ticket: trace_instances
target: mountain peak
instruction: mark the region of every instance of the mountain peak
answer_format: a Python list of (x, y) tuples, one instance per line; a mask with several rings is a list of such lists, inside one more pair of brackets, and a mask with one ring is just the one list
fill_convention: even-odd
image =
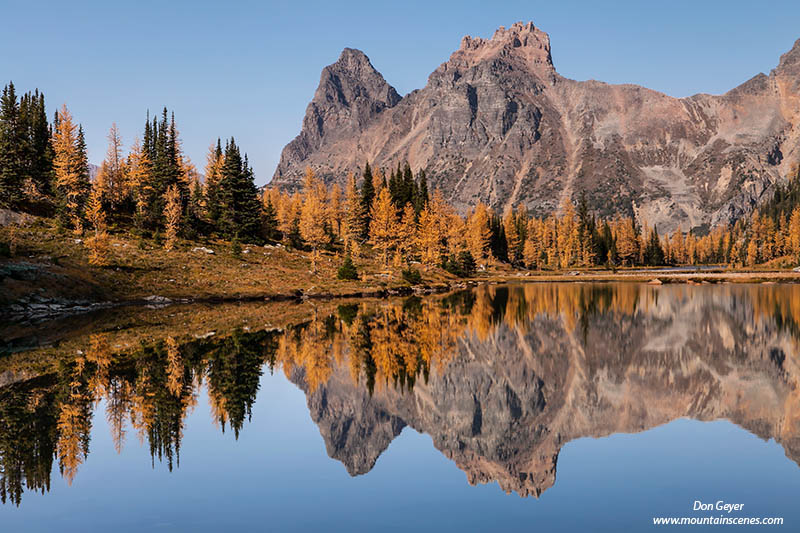
[(393, 168), (406, 161), (414, 170), (425, 170), (429, 186), (441, 190), (456, 209), (465, 213), (480, 200), (499, 212), (522, 205), (538, 216), (550, 215), (565, 200), (574, 200), (584, 191), (597, 216), (609, 217), (621, 212), (648, 219), (662, 231), (686, 230), (735, 220), (750, 213), (762, 198), (766, 198), (800, 154), (800, 41), (786, 53), (770, 76), (760, 75), (722, 96), (702, 95), (681, 99), (633, 85), (615, 85), (594, 81), (574, 81), (558, 75), (551, 61), (550, 37), (530, 22), (498, 28), (490, 38), (465, 37), (457, 50), (428, 76), (428, 84), (401, 99), (361, 52), (347, 48), (337, 62), (325, 68), (318, 91), (308, 109), (300, 135), (285, 148), (275, 174), (275, 185), (297, 188), (308, 165), (327, 180), (342, 183), (349, 172), (358, 172), (366, 159), (373, 165)]
[(469, 64), (476, 64), (488, 58), (509, 56), (522, 58), (530, 66), (537, 66), (541, 65), (549, 69), (553, 69), (550, 47), (550, 39), (548, 34), (535, 27), (533, 22), (524, 23), (518, 22), (507, 28), (502, 26), (497, 29), (491, 39), (478, 38), (469, 36), (463, 37), (459, 50), (454, 53), (450, 59)]
[(362, 51), (358, 49), (350, 48), (345, 47), (342, 51), (338, 59), (334, 64), (335, 65), (351, 69), (367, 68), (374, 71), (375, 70), (366, 54)]
[(360, 118), (364, 118), (380, 111), (384, 108), (393, 106), (401, 99), (395, 90), (372, 65), (367, 55), (358, 49), (344, 48), (337, 61), (323, 69), (315, 97), (315, 101), (324, 108), (335, 106), (343, 107), (351, 109), (355, 106), (360, 108)]
[(781, 70), (800, 73), (800, 39), (798, 39), (790, 50), (783, 54), (780, 58), (778, 69)]

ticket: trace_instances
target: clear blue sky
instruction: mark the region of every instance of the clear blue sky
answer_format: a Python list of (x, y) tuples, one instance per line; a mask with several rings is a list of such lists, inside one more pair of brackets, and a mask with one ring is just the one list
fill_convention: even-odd
[(156, 111), (166, 105), (175, 112), (186, 152), (202, 171), (207, 146), (218, 137), (234, 136), (251, 158), (260, 185), (271, 178), (282, 147), (298, 133), (305, 108), (318, 83), (321, 68), (336, 60), (343, 47), (360, 48), (401, 95), (425, 85), (428, 75), (458, 47), (462, 35), (489, 37), (497, 26), (530, 20), (551, 35), (553, 61), (561, 74), (571, 78), (636, 83), (676, 96), (724, 92), (760, 72), (769, 72), (800, 35), (800, 1), (771, 0), (766, 8), (753, 1), (589, 2), (513, 1), (494, 3), (469, 0), (382, 3), (373, 1), (213, 2), (198, 1), (80, 2), (32, 2), (25, 0), (0, 0), (0, 82), (14, 81), (20, 91), (38, 87), (46, 93), (49, 114), (65, 101), (86, 130), (91, 162), (99, 163), (104, 156), (107, 130), (113, 121), (119, 125), (126, 145), (141, 133), (146, 110)]

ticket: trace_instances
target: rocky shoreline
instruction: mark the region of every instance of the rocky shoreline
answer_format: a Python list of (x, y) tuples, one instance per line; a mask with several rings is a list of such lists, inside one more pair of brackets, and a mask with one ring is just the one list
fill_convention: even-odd
[(271, 294), (240, 296), (234, 296), (171, 298), (158, 295), (154, 295), (141, 299), (114, 301), (95, 301), (84, 299), (49, 298), (35, 294), (18, 300), (8, 305), (0, 306), (0, 321), (11, 323), (33, 323), (87, 313), (99, 310), (120, 307), (140, 307), (159, 308), (179, 304), (222, 304), (229, 303), (299, 301), (310, 300), (327, 300), (361, 298), (381, 298), (442, 293), (477, 286), (480, 282), (473, 280), (462, 282), (415, 286), (402, 286), (337, 293), (324, 292), (314, 293), (299, 289), (287, 294)]

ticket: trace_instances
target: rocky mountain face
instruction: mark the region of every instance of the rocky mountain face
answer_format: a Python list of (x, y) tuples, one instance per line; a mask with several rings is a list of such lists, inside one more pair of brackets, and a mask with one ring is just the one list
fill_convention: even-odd
[(764, 439), (775, 438), (792, 461), (800, 463), (800, 370), (796, 356), (797, 340), (774, 319), (760, 319), (754, 313), (754, 302), (743, 292), (728, 293), (715, 288), (686, 293), (683, 288), (660, 288), (651, 308), (628, 315), (612, 311), (588, 315), (576, 325), (563, 316), (542, 314), (523, 328), (500, 324), (482, 340), (471, 333), (461, 339), (456, 357), (442, 373), (432, 371), (427, 381), (419, 380), (410, 392), (388, 385), (373, 392), (353, 383), (346, 365), (336, 368), (327, 383), (309, 394), (301, 367), (296, 369), (292, 379), (306, 391), (311, 417), (318, 426), (330, 456), (342, 462), (352, 476), (369, 472), (379, 456), (406, 425), (431, 436), (434, 446), (466, 473), (470, 484), (497, 481), (504, 491), (537, 496), (554, 484), (559, 449), (573, 439), (643, 431), (682, 417), (705, 421), (725, 418)]
[(348, 172), (359, 172), (365, 161), (388, 168), (407, 160), (415, 170), (425, 169), (430, 180), (462, 213), (480, 200), (500, 211), (523, 204), (536, 214), (550, 213), (565, 199), (575, 199), (584, 190), (597, 214), (634, 213), (664, 230), (689, 229), (735, 219), (751, 211), (800, 158), (800, 39), (768, 75), (760, 74), (723, 95), (702, 94), (680, 99), (638, 86), (566, 79), (557, 73), (551, 59), (549, 36), (531, 24), (518, 23), (498, 30), (491, 39), (465, 37), (457, 51), (430, 75), (426, 86), (401, 98), (372, 66), (365, 54), (346, 48), (337, 62), (323, 69), (320, 84), (306, 112), (301, 133), (285, 147), (272, 181), (283, 188), (298, 188), (307, 165), (329, 182), (343, 182)]

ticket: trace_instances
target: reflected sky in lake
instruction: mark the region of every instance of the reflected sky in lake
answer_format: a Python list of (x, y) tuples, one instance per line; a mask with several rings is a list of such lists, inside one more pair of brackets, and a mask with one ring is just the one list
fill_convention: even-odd
[[(8, 354), (0, 378), (0, 457), (6, 502), (0, 509), (3, 531), (154, 530), (408, 530), (535, 528), (551, 531), (609, 531), (650, 529), (653, 516), (706, 516), (691, 510), (693, 500), (745, 503), (741, 516), (783, 516), (790, 531), (800, 518), (794, 502), (800, 488), (796, 332), (797, 291), (792, 286), (669, 286), (564, 284), (482, 288), (456, 295), (307, 306), (278, 329), (264, 327), (263, 308), (239, 307), (224, 311), (249, 323), (205, 337), (182, 323), (181, 333), (165, 337), (159, 332), (175, 330), (175, 311), (163, 311), (164, 329), (101, 327), (102, 331), (63, 337), (49, 351)], [(37, 354), (59, 360), (45, 365)]]

